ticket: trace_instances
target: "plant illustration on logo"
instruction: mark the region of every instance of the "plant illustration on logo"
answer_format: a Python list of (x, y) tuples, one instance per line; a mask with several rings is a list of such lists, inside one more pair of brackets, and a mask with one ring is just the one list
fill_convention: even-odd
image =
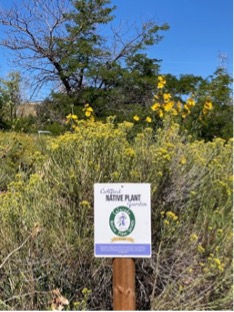
[(123, 206), (121, 206), (116, 208), (111, 212), (109, 220), (109, 224), (111, 229), (113, 233), (117, 235), (117, 236), (124, 237), (130, 234), (133, 230), (135, 226), (136, 220), (135, 222), (135, 217), (132, 211), (132, 210), (127, 207)]

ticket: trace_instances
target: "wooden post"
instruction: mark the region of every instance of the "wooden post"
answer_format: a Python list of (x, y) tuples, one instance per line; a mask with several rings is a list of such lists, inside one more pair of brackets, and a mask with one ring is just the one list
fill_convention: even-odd
[(128, 310), (136, 310), (135, 285), (135, 263), (134, 259), (126, 258), (114, 258), (113, 261), (113, 310), (127, 311)]

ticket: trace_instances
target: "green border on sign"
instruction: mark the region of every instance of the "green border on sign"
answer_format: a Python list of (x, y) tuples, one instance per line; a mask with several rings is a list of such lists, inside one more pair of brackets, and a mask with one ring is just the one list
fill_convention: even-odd
[[(135, 217), (132, 211), (128, 207), (124, 206), (119, 206), (114, 209), (110, 215), (109, 220), (109, 225), (113, 233), (118, 236), (123, 237), (124, 237), (130, 234), (133, 230), (135, 226), (136, 220), (135, 222)], [(124, 212), (128, 215), (130, 219), (130, 223), (128, 228), (124, 231), (120, 231), (120, 230), (116, 228), (114, 220), (115, 220), (115, 216), (120, 212)]]

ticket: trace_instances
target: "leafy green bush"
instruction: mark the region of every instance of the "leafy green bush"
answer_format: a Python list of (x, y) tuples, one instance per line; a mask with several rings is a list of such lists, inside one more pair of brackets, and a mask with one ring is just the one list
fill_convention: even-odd
[[(232, 303), (232, 141), (227, 142), (218, 138), (212, 142), (192, 141), (189, 136), (180, 134), (180, 127), (175, 123), (166, 120), (163, 127), (156, 130), (146, 127), (133, 137), (134, 123), (126, 122), (115, 125), (113, 118), (109, 118), (107, 123), (81, 120), (75, 122), (75, 131), (56, 137), (47, 137), (43, 142), (45, 146), (37, 168), (26, 180), (21, 170), (7, 185), (7, 192), (0, 194), (0, 232), (1, 308), (6, 309), (36, 310), (49, 309), (55, 291), (58, 287), (62, 295), (69, 300), (68, 309), (73, 310), (84, 307), (90, 310), (107, 310), (112, 308), (112, 265), (109, 259), (95, 259), (93, 255), (93, 184), (99, 182), (151, 182), (152, 210), (152, 241), (153, 251), (152, 258), (147, 260), (136, 260), (137, 308), (141, 310), (218, 310), (231, 309)], [(89, 296), (84, 299), (82, 290), (89, 289)]]

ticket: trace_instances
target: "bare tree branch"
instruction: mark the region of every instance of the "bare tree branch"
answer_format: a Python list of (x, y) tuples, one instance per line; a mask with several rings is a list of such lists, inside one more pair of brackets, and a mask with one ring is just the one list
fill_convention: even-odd
[[(0, 10), (0, 24), (6, 26), (6, 35), (0, 44), (14, 51), (14, 63), (26, 70), (31, 74), (34, 72), (37, 76), (37, 82), (39, 77), (53, 73), (53, 80), (59, 81), (59, 71), (61, 72), (59, 65), (61, 58), (56, 51), (56, 39), (59, 38), (61, 39), (67, 35), (65, 24), (65, 15), (68, 11), (70, 7), (70, 0), (61, 1), (59, 0), (54, 1), (44, 0), (34, 0), (30, 1), (24, 1), (20, 8), (16, 6), (8, 11)], [(58, 72), (55, 73), (55, 68)]]

